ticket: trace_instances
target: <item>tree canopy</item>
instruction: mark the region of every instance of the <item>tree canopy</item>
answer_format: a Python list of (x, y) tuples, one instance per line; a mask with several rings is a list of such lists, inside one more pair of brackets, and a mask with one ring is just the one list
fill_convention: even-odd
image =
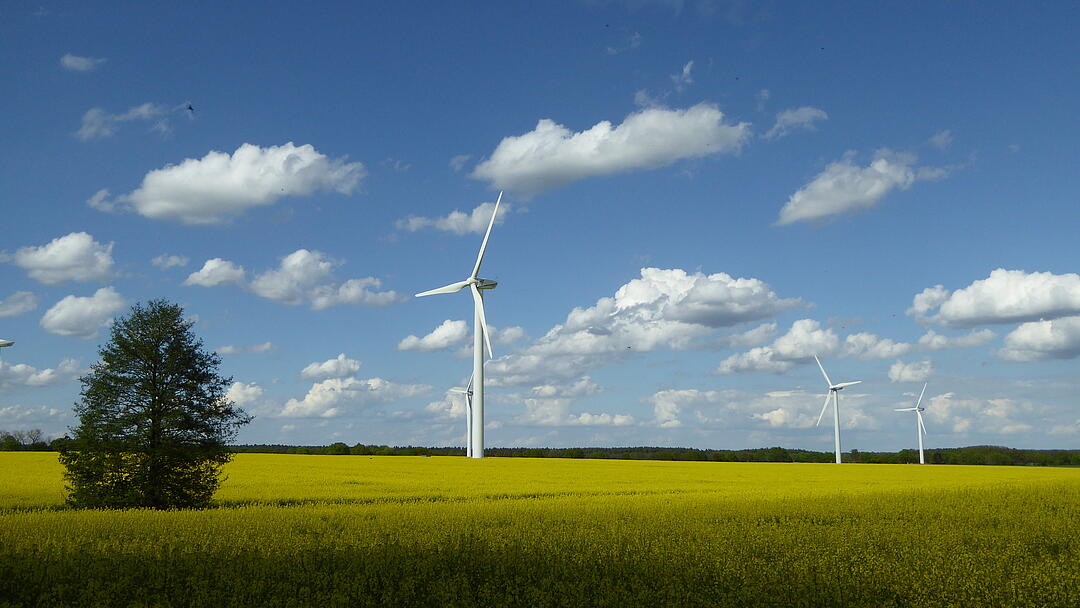
[(220, 468), (232, 458), (228, 444), (251, 418), (225, 396), (232, 379), (219, 375), (220, 356), (206, 350), (192, 331), (193, 321), (184, 319), (183, 308), (161, 299), (133, 306), (128, 316), (115, 320), (109, 341), (99, 348), (99, 360), (82, 380), (81, 402), (75, 405), (79, 421), (72, 440), (62, 444), (60, 459), (66, 470), (70, 504), (81, 507), (104, 507), (193, 508), (207, 506), (221, 481)]

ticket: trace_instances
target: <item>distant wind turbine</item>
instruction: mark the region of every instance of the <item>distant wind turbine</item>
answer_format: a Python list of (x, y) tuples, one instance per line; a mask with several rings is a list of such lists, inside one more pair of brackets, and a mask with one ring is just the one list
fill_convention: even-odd
[(814, 357), (828, 385), (828, 391), (819, 417), (815, 426), (819, 426), (823, 416), (829, 404), (830, 398), (834, 400), (834, 429), (835, 463), (841, 464), (841, 446), (839, 416), (839, 391), (846, 387), (861, 383), (861, 381), (848, 382), (833, 384), (829, 378), (816, 354), (815, 353)]
[(919, 456), (920, 464), (925, 464), (924, 451), (924, 435), (926, 435), (926, 431), (922, 415), (925, 408), (920, 407), (927, 385), (925, 382), (924, 386), (914, 407), (895, 409), (895, 411), (914, 411), (917, 417), (917, 432), (919, 443)]
[(466, 456), (470, 458), (473, 457), (472, 435), (472, 414), (473, 382), (471, 377), (466, 388), (455, 387), (450, 389), (451, 392), (458, 393), (464, 395), (466, 400), (467, 443), (467, 451)]
[(416, 297), (457, 292), (468, 287), (472, 293), (474, 304), (474, 333), (473, 360), (474, 366), (472, 379), (473, 389), (470, 420), (468, 452), (472, 458), (484, 458), (484, 346), (486, 345), (488, 356), (492, 355), (492, 351), (484, 308), (482, 291), (493, 289), (498, 285), (496, 281), (480, 278), (478, 275), (502, 196), (500, 192), (471, 274), (464, 280), (438, 288), (416, 294)]

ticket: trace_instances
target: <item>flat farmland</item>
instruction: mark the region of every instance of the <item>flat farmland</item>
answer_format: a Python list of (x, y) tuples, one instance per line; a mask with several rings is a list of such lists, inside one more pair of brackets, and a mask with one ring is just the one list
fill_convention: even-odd
[(0, 606), (387, 606), (392, 605), (647, 606), (1080, 606), (1080, 469), (887, 465), (786, 464), (533, 459), (498, 459), (240, 454), (228, 465), (216, 508), (200, 511), (77, 511), (64, 508), (62, 470), (52, 453), (0, 453)]

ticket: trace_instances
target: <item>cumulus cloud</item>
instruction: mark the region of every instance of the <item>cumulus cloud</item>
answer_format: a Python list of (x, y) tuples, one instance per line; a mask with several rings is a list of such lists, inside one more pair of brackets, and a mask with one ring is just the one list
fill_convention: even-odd
[(478, 164), (470, 176), (476, 179), (486, 180), (499, 189), (533, 194), (584, 178), (608, 175), (638, 169), (653, 169), (669, 165), (681, 159), (697, 158), (719, 153), (737, 153), (750, 136), (749, 123), (727, 124), (723, 113), (714, 105), (702, 103), (684, 110), (672, 110), (651, 106), (631, 114), (618, 127), (605, 120), (584, 131), (575, 133), (549, 119), (541, 119), (534, 130), (526, 134), (504, 138), (490, 157)]
[[(1001, 324), (1052, 319), (1080, 314), (1080, 275), (1074, 273), (1058, 274), (997, 268), (985, 279), (977, 280), (967, 287), (951, 292), (939, 285), (925, 290), (916, 296), (907, 313), (927, 322), (957, 327), (968, 327), (986, 324)], [(930, 314), (936, 308), (937, 314)]]
[(13, 430), (36, 428), (56, 424), (69, 416), (68, 410), (46, 406), (11, 405), (6, 407), (0, 407), (0, 426)]
[(60, 58), (60, 65), (66, 69), (73, 71), (84, 72), (90, 72), (95, 70), (108, 60), (104, 58), (84, 57), (67, 53)]
[(794, 322), (788, 332), (774, 341), (771, 345), (752, 349), (747, 352), (730, 356), (721, 362), (715, 373), (722, 375), (747, 372), (768, 373), (783, 373), (795, 366), (812, 358), (814, 354), (823, 355), (831, 354), (837, 351), (840, 345), (840, 339), (831, 328), (822, 328), (818, 321), (811, 319), (802, 319)]
[(766, 283), (754, 278), (734, 278), (724, 273), (708, 275), (676, 269), (643, 268), (640, 277), (620, 287), (613, 297), (600, 298), (593, 307), (572, 309), (564, 323), (554, 327), (544, 336), (520, 352), (491, 362), (487, 366), (495, 382), (514, 384), (530, 383), (538, 377), (577, 377), (584, 369), (612, 361), (629, 353), (667, 349), (685, 349), (697, 345), (695, 341), (719, 329), (766, 318), (800, 304), (801, 300), (780, 298)]
[(1047, 320), (1024, 323), (1005, 337), (1005, 347), (997, 352), (1001, 358), (1012, 361), (1033, 361), (1049, 359), (1072, 359), (1080, 356), (1080, 315)]
[(933, 372), (933, 362), (927, 359), (918, 362), (906, 363), (902, 361), (898, 360), (890, 367), (888, 374), (890, 381), (895, 383), (902, 382), (925, 382)]
[(356, 304), (368, 306), (384, 306), (400, 302), (404, 298), (393, 291), (376, 291), (381, 285), (381, 281), (373, 277), (347, 280), (343, 283), (335, 283), (331, 270), (338, 264), (320, 252), (300, 249), (281, 259), (279, 267), (262, 273), (253, 279), (249, 287), (256, 295), (289, 305), (309, 304), (312, 310), (320, 310), (341, 304)]
[(657, 392), (647, 399), (653, 404), (654, 414), (654, 423), (661, 428), (674, 428), (682, 426), (680, 415), (683, 409), (689, 405), (704, 403), (722, 403), (731, 397), (731, 393), (715, 391), (701, 391), (694, 389), (686, 389), (680, 390), (668, 389)]
[(162, 254), (152, 259), (151, 262), (154, 266), (164, 270), (173, 267), (181, 267), (185, 266), (189, 263), (189, 259), (187, 257), (178, 255)]
[(764, 139), (779, 139), (796, 130), (816, 130), (815, 122), (828, 119), (827, 113), (820, 109), (808, 106), (785, 110), (777, 114), (776, 121), (772, 127), (763, 135)]
[(846, 336), (841, 347), (840, 356), (865, 360), (877, 360), (891, 358), (906, 355), (915, 349), (914, 345), (906, 343), (899, 343), (887, 338), (882, 338), (872, 333), (860, 332)]
[(361, 365), (360, 361), (347, 358), (345, 354), (341, 353), (336, 358), (321, 362), (313, 362), (306, 366), (301, 372), (301, 377), (307, 379), (334, 378), (341, 378), (354, 375), (359, 369)]
[(431, 332), (421, 338), (414, 335), (410, 335), (403, 339), (397, 346), (397, 350), (411, 350), (425, 352), (431, 352), (445, 349), (460, 345), (467, 341), (469, 336), (469, 329), (467, 323), (463, 320), (451, 320), (447, 319)]
[(278, 415), (284, 417), (319, 417), (328, 418), (337, 416), (350, 409), (356, 409), (378, 404), (391, 403), (432, 391), (432, 386), (417, 384), (398, 384), (379, 378), (363, 379), (351, 378), (331, 378), (315, 383), (303, 399), (289, 399)]
[(171, 130), (164, 118), (171, 110), (165, 106), (152, 103), (145, 103), (118, 114), (111, 114), (101, 108), (92, 108), (83, 115), (80, 128), (74, 136), (83, 141), (106, 138), (114, 135), (121, 124), (134, 121), (155, 122), (151, 129), (166, 134)]
[(68, 358), (61, 361), (56, 368), (48, 368), (40, 370), (25, 364), (18, 364), (12, 365), (0, 360), (0, 387), (14, 386), (41, 387), (71, 381), (77, 378), (82, 372), (77, 360)]
[(895, 153), (887, 149), (876, 151), (873, 161), (864, 169), (853, 164), (851, 155), (829, 165), (809, 183), (793, 194), (781, 209), (777, 225), (786, 225), (801, 221), (819, 220), (834, 215), (859, 211), (873, 207), (889, 192), (896, 189), (905, 190), (917, 181), (944, 177), (944, 170), (924, 167), (920, 168), (915, 167), (916, 158), (912, 155)]
[(992, 399), (967, 399), (958, 397), (955, 393), (950, 392), (931, 397), (923, 402), (926, 408), (924, 415), (928, 432), (967, 434), (978, 432), (1007, 435), (1033, 430), (1031, 422), (1038, 418), (1038, 408), (1031, 401), (1002, 398)]
[(974, 347), (981, 346), (993, 340), (997, 335), (990, 329), (974, 330), (964, 335), (951, 337), (940, 334), (930, 329), (919, 339), (918, 344), (921, 350), (933, 351)]
[(557, 384), (545, 384), (532, 387), (530, 394), (522, 399), (526, 409), (524, 413), (516, 419), (517, 423), (525, 425), (548, 426), (628, 426), (637, 423), (631, 415), (603, 413), (597, 414), (586, 412), (576, 414), (570, 412), (570, 407), (577, 399), (601, 393), (603, 389), (588, 376), (584, 376), (577, 381)]
[[(434, 218), (411, 216), (395, 221), (395, 228), (411, 232), (429, 228), (453, 233), (460, 236), (470, 233), (483, 234), (486, 230), (491, 219), (495, 203), (491, 202), (485, 202), (474, 208), (469, 214), (456, 209), (446, 216)], [(502, 203), (495, 221), (495, 225), (501, 225), (512, 208), (510, 204)]]
[(28, 276), (42, 283), (49, 284), (58, 284), (69, 281), (107, 280), (111, 275), (114, 262), (111, 255), (113, 244), (104, 245), (95, 241), (91, 235), (85, 232), (74, 232), (57, 238), (40, 247), (31, 246), (19, 248), (13, 255), (4, 255), (3, 259), (11, 261), (28, 272)]
[(125, 306), (125, 300), (111, 287), (105, 287), (96, 291), (94, 295), (89, 297), (67, 296), (58, 302), (47, 311), (40, 321), (40, 327), (51, 333), (88, 339), (95, 337), (100, 329), (111, 324), (113, 316)]
[(264, 389), (260, 387), (254, 382), (250, 383), (234, 382), (226, 392), (226, 399), (233, 402), (237, 405), (243, 406), (257, 401), (264, 394)]
[(216, 348), (215, 352), (222, 355), (251, 354), (261, 354), (269, 352), (275, 349), (276, 345), (269, 341), (260, 344), (245, 346), (227, 345)]
[(192, 273), (188, 276), (182, 285), (211, 287), (230, 283), (243, 284), (245, 279), (245, 270), (240, 266), (220, 258), (214, 258), (206, 261), (200, 270)]
[(263, 147), (245, 143), (231, 154), (213, 150), (201, 159), (188, 158), (177, 164), (154, 170), (145, 175), (141, 187), (109, 204), (131, 208), (144, 217), (178, 222), (190, 225), (220, 224), (255, 207), (273, 205), (278, 199), (288, 196), (306, 196), (318, 191), (331, 191), (350, 195), (367, 173), (360, 162), (348, 163), (345, 158), (331, 159), (315, 150), (311, 145), (297, 146), (290, 142), (283, 145)]
[(37, 298), (33, 293), (25, 291), (18, 291), (0, 301), (0, 318), (17, 316), (33, 310), (37, 307)]

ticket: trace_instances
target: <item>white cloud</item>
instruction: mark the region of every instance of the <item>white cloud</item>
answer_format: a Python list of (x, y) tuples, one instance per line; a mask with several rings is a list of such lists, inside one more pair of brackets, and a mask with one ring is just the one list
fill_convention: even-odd
[(33, 310), (37, 307), (37, 298), (33, 293), (25, 291), (18, 291), (0, 301), (0, 318), (17, 316)]
[(185, 266), (189, 263), (189, 259), (187, 257), (178, 255), (162, 254), (152, 259), (151, 262), (154, 266), (164, 270), (173, 267), (181, 267)]
[(515, 421), (519, 424), (545, 426), (628, 426), (637, 423), (631, 415), (603, 413), (597, 414), (586, 412), (575, 414), (569, 411), (571, 404), (577, 399), (598, 394), (604, 390), (589, 378), (585, 376), (573, 383), (547, 384), (532, 387), (529, 396), (522, 399), (527, 411)]
[[(1058, 274), (998, 268), (990, 273), (988, 278), (975, 281), (970, 285), (950, 293), (940, 285), (925, 290), (916, 296), (908, 313), (929, 322), (958, 327), (968, 327), (985, 324), (999, 324), (1052, 319), (1080, 314), (1080, 274)], [(936, 307), (937, 315), (928, 314)]]
[[(456, 209), (444, 217), (432, 218), (413, 216), (395, 221), (395, 227), (401, 230), (413, 232), (427, 228), (450, 232), (459, 236), (471, 233), (481, 234), (485, 232), (491, 219), (495, 204), (491, 202), (486, 202), (477, 206), (469, 214)], [(499, 212), (495, 221), (495, 225), (501, 225), (512, 208), (510, 204), (500, 204)]]
[(264, 394), (264, 389), (260, 387), (254, 382), (246, 384), (241, 382), (234, 382), (226, 392), (226, 398), (238, 405), (243, 406), (257, 401)]
[(421, 338), (414, 335), (410, 335), (403, 339), (397, 346), (397, 350), (411, 350), (425, 352), (431, 352), (450, 348), (462, 344), (467, 341), (469, 334), (468, 326), (465, 320), (451, 320), (447, 319), (430, 333)]
[(167, 123), (161, 119), (170, 111), (166, 106), (150, 103), (146, 103), (136, 106), (121, 114), (111, 114), (100, 108), (92, 108), (83, 115), (81, 127), (75, 134), (78, 139), (85, 141), (109, 137), (114, 134), (121, 123), (136, 121), (156, 121), (153, 130), (166, 133), (170, 130)]
[(84, 57), (67, 53), (61, 57), (60, 62), (61, 66), (69, 70), (81, 72), (89, 72), (95, 70), (108, 60), (104, 58)]
[(490, 157), (477, 165), (470, 177), (490, 181), (496, 188), (532, 194), (588, 177), (608, 175), (638, 169), (653, 169), (669, 165), (681, 159), (702, 157), (722, 152), (737, 153), (750, 136), (749, 123), (725, 124), (724, 115), (715, 105), (702, 103), (684, 110), (670, 110), (651, 106), (631, 114), (618, 127), (605, 120), (584, 131), (575, 133), (549, 119), (541, 119), (534, 130), (523, 135), (504, 138)]
[(854, 212), (873, 207), (888, 193), (895, 189), (906, 190), (917, 181), (944, 177), (944, 170), (912, 167), (917, 159), (911, 155), (894, 153), (886, 148), (877, 151), (869, 166), (861, 168), (854, 165), (850, 155), (827, 166), (825, 170), (791, 196), (781, 210), (777, 225), (787, 225), (795, 222), (817, 220), (834, 215)]
[(1050, 359), (1072, 359), (1080, 356), (1080, 315), (1047, 320), (1024, 323), (1005, 337), (1005, 347), (997, 352), (1002, 359), (1014, 361), (1032, 361)]
[(455, 172), (461, 172), (467, 163), (472, 159), (472, 155), (468, 154), (460, 154), (452, 157), (449, 163), (450, 168)]
[(332, 378), (341, 378), (354, 375), (359, 369), (361, 365), (360, 361), (347, 358), (343, 352), (335, 358), (322, 362), (313, 362), (306, 366), (301, 372), (301, 377), (307, 379)]
[(929, 359), (916, 362), (908, 363), (898, 360), (890, 367), (888, 374), (890, 381), (895, 383), (902, 382), (925, 382), (933, 372), (933, 362)]
[(607, 46), (605, 49), (606, 54), (614, 56), (640, 47), (643, 39), (642, 34), (635, 32), (626, 39), (625, 44), (617, 47), (611, 46)]
[(182, 285), (211, 287), (230, 283), (243, 284), (245, 279), (245, 270), (240, 266), (220, 258), (214, 258), (206, 261), (200, 270), (192, 273), (188, 276)]
[(261, 147), (245, 143), (232, 154), (213, 150), (201, 159), (188, 158), (176, 165), (170, 165), (147, 173), (138, 189), (115, 202), (132, 208), (143, 217), (174, 221), (191, 225), (221, 223), (254, 207), (274, 205), (278, 199), (288, 196), (307, 196), (319, 190), (350, 194), (367, 174), (361, 162), (346, 162), (345, 158), (331, 159), (315, 150), (311, 145), (296, 146), (290, 142), (280, 146)]
[(694, 389), (685, 389), (681, 390), (667, 389), (656, 393), (647, 399), (653, 404), (654, 412), (654, 421), (656, 425), (665, 428), (674, 428), (682, 426), (682, 422), (679, 417), (684, 407), (692, 404), (707, 403), (719, 403), (724, 402), (731, 397), (731, 393), (714, 391), (701, 391)]
[(77, 360), (68, 358), (61, 361), (56, 368), (48, 368), (40, 370), (25, 364), (18, 364), (12, 365), (0, 360), (0, 387), (13, 386), (41, 387), (70, 381), (75, 379), (82, 373)]
[(944, 130), (937, 133), (929, 139), (929, 143), (940, 150), (945, 150), (950, 146), (953, 140), (953, 137), (950, 130)]
[(920, 349), (930, 351), (975, 347), (983, 345), (993, 340), (997, 335), (989, 329), (974, 330), (965, 335), (954, 337), (950, 337), (939, 334), (931, 329), (926, 332), (918, 341)]
[(222, 355), (251, 354), (261, 354), (269, 352), (275, 349), (276, 345), (269, 341), (260, 344), (245, 346), (226, 345), (216, 348), (215, 352)]
[(282, 258), (278, 268), (261, 273), (252, 280), (249, 287), (256, 295), (289, 305), (310, 304), (311, 309), (320, 310), (339, 304), (357, 304), (369, 306), (384, 306), (400, 302), (403, 298), (393, 291), (373, 291), (381, 286), (381, 281), (373, 277), (348, 280), (340, 284), (333, 281), (332, 268), (339, 263), (329, 259), (322, 252), (300, 249)]
[[(827, 355), (836, 352), (840, 346), (840, 339), (832, 329), (823, 329), (818, 321), (811, 319), (802, 319), (794, 322), (788, 332), (774, 341), (771, 345), (752, 349), (745, 353), (733, 355), (722, 361), (716, 371), (717, 375), (749, 372), (754, 373), (783, 373), (800, 363), (812, 358), (814, 354)], [(853, 346), (853, 352), (859, 350)]]
[(799, 304), (798, 299), (780, 299), (766, 283), (757, 279), (734, 278), (724, 273), (708, 275), (676, 269), (643, 268), (640, 277), (620, 287), (613, 297), (601, 298), (590, 308), (575, 308), (568, 314), (565, 322), (552, 328), (547, 334), (521, 352), (490, 362), (488, 368), (495, 382), (514, 384), (532, 383), (539, 378), (579, 376), (585, 369), (606, 363), (631, 353), (664, 349), (686, 349), (695, 345), (695, 341), (719, 329), (766, 318)]
[(52, 333), (89, 339), (97, 335), (98, 330), (109, 325), (112, 321), (112, 317), (125, 306), (124, 299), (111, 287), (105, 287), (98, 290), (91, 297), (66, 296), (47, 311), (40, 321), (40, 327)]
[(1037, 421), (1038, 408), (1031, 401), (1000, 398), (996, 399), (970, 399), (958, 398), (955, 393), (950, 392), (931, 397), (924, 401), (926, 409), (924, 416), (928, 433), (955, 433), (960, 434), (981, 433), (1002, 434), (1006, 435), (1029, 431), (1035, 427), (1030, 423)]
[(68, 410), (46, 406), (33, 406), (13, 405), (5, 407), (0, 407), (0, 426), (8, 430), (15, 430), (37, 428), (58, 423), (69, 416)]
[(887, 338), (881, 338), (871, 333), (861, 332), (846, 336), (841, 348), (840, 356), (868, 360), (877, 360), (898, 357), (910, 353), (914, 348), (913, 344), (899, 343)]
[(686, 87), (694, 82), (692, 75), (692, 72), (694, 61), (690, 59), (683, 67), (680, 73), (675, 74), (671, 76), (673, 82), (677, 91), (682, 92)]
[(380, 378), (374, 378), (362, 380), (355, 378), (331, 378), (314, 384), (302, 400), (289, 399), (279, 415), (283, 417), (333, 417), (344, 413), (346, 409), (353, 409), (372, 405), (389, 403), (405, 399), (432, 391), (432, 387), (425, 385), (396, 384)]
[(777, 114), (776, 122), (764, 135), (764, 139), (779, 139), (798, 129), (811, 131), (816, 130), (814, 123), (828, 118), (827, 113), (820, 109), (808, 106), (785, 110)]
[(83, 232), (74, 232), (54, 239), (47, 244), (39, 247), (21, 247), (13, 255), (4, 257), (27, 271), (29, 277), (46, 284), (59, 284), (70, 280), (79, 281), (104, 280), (110, 277), (114, 262), (111, 255), (113, 244), (103, 245), (95, 241), (90, 234)]

